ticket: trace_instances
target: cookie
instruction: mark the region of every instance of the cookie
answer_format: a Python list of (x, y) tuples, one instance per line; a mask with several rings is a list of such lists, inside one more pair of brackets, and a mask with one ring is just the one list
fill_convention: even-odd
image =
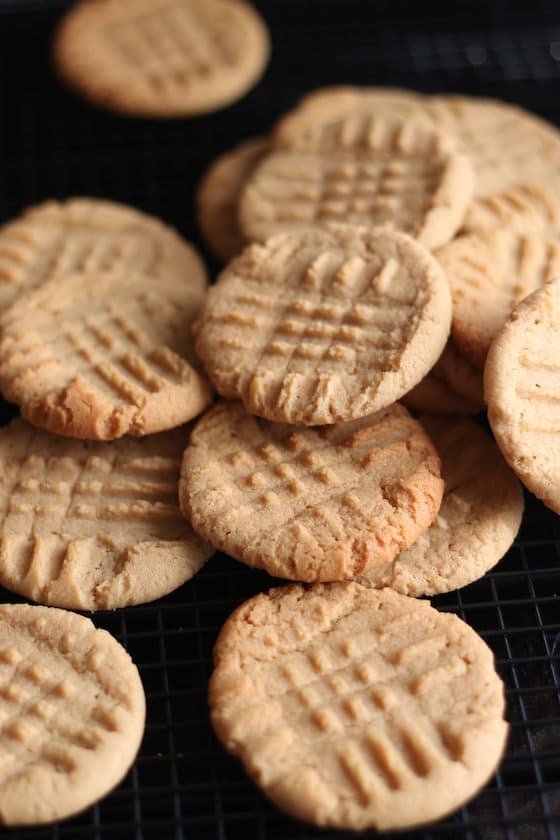
[(254, 597), (236, 610), (223, 627), (214, 649), (215, 669), (209, 685), (211, 720), (217, 735), (229, 752), (241, 759), (247, 772), (277, 806), (298, 818), (323, 826), (351, 829), (403, 829), (431, 822), (459, 808), (489, 780), (504, 751), (508, 727), (504, 719), (504, 687), (495, 670), (492, 652), (469, 626), (450, 613), (439, 613), (428, 604), (388, 590), (368, 590), (354, 583), (334, 583), (304, 587), (295, 585), (278, 588)]
[(440, 414), (476, 414), (484, 409), (482, 378), (482, 372), (475, 368), (458, 353), (454, 341), (450, 338), (436, 364), (419, 384), (401, 398), (402, 403), (410, 410)]
[(0, 343), (0, 387), (5, 398), (19, 405), (24, 418), (36, 426), (61, 435), (83, 438), (110, 440), (126, 434), (143, 435), (175, 427), (199, 414), (211, 400), (211, 391), (207, 381), (195, 370), (188, 325), (194, 314), (189, 286), (176, 280), (154, 283), (152, 276), (129, 273), (117, 274), (106, 272), (57, 278), (19, 299), (1, 318), (2, 336)]
[(453, 303), (452, 335), (459, 353), (476, 367), (482, 370), (490, 344), (516, 305), (528, 294), (560, 274), (560, 242), (537, 233), (522, 234), (507, 228), (494, 228), (487, 231), (459, 237), (438, 251), (436, 256), (444, 271), (450, 286)]
[(424, 415), (419, 418), (436, 447), (441, 460), (445, 489), (442, 504), (436, 519), (411, 547), (400, 554), (392, 563), (369, 572), (358, 581), (364, 585), (380, 588), (388, 586), (405, 595), (429, 596), (458, 589), (480, 578), (500, 560), (511, 546), (520, 527), (523, 511), (523, 497), (520, 485), (492, 439), (470, 420), (445, 418)]
[(530, 491), (556, 512), (560, 514), (560, 457), (558, 448), (560, 385), (558, 350), (560, 335), (560, 280), (556, 279), (532, 294), (519, 304), (495, 339), (489, 351), (484, 373), (485, 398), (488, 405), (488, 417), (497, 442), (506, 460)]
[(550, 238), (560, 237), (560, 200), (558, 193), (560, 186), (558, 179), (553, 179), (550, 184), (529, 183), (517, 184), (499, 193), (476, 199), (468, 209), (460, 233), (484, 233), (493, 228), (508, 228), (519, 234), (535, 233), (542, 234)]
[(140, 439), (123, 439), (109, 443), (75, 441), (41, 432), (18, 418), (0, 431), (0, 586), (43, 604), (81, 610), (112, 609), (155, 600), (178, 588), (198, 571), (213, 551), (196, 536), (179, 510), (177, 489), (181, 458), (189, 433), (183, 428)]
[(297, 427), (267, 422), (246, 413), (240, 404), (223, 402), (210, 410), (196, 425), (183, 459), (180, 486), (180, 507), (202, 537), (242, 562), (282, 578), (312, 582), (351, 578), (393, 559), (400, 550), (411, 545), (435, 518), (443, 493), (438, 455), (422, 427), (398, 404), (358, 421), (318, 428)]
[(3, 724), (0, 734), (0, 823), (7, 827), (51, 823), (80, 812), (107, 794), (122, 780), (135, 758), (144, 732), (145, 698), (138, 670), (123, 647), (106, 631), (96, 629), (89, 619), (63, 610), (36, 606), (1, 604), (0, 609), (0, 712)]
[(0, 229), (0, 307), (0, 312), (12, 304), (23, 293), (42, 285), (57, 276), (104, 271), (118, 273), (138, 271), (150, 275), (155, 286), (164, 278), (174, 279), (188, 287), (193, 308), (197, 310), (203, 299), (207, 284), (205, 268), (197, 252), (172, 229), (156, 219), (125, 205), (91, 198), (74, 198), (63, 202), (49, 201), (26, 210), (19, 218)]
[(259, 161), (268, 149), (268, 139), (259, 137), (244, 142), (215, 161), (205, 175), (198, 189), (196, 200), (198, 223), (206, 242), (217, 257), (223, 262), (227, 262), (242, 250), (246, 244), (246, 240), (241, 233), (237, 219), (237, 205), (242, 188)]
[(498, 100), (452, 95), (432, 96), (424, 100), (422, 110), (432, 120), (434, 124), (452, 137), (457, 150), (469, 157), (476, 175), (475, 191), (477, 196), (493, 195), (520, 183), (531, 181), (545, 181), (560, 174), (560, 133), (556, 128), (521, 108)]
[(417, 384), (435, 363), (447, 340), (451, 313), (448, 285), (438, 263), (424, 248), (402, 233), (380, 230), (340, 226), (326, 230), (310, 229), (274, 237), (262, 245), (252, 245), (227, 267), (210, 293), (196, 325), (196, 350), (218, 391), (227, 398), (241, 399), (249, 412), (280, 422), (314, 425), (352, 420), (389, 405)]
[(268, 61), (270, 50), (269, 35), (264, 22), (250, 4), (239, 0), (164, 0), (156, 4), (151, 0), (99, 0), (93, 2), (79, 2), (63, 19), (54, 41), (54, 58), (61, 77), (72, 87), (96, 104), (127, 114), (161, 118), (206, 113), (228, 105), (243, 96), (260, 78)]
[(429, 249), (436, 248), (450, 240), (461, 224), (473, 191), (474, 175), (467, 157), (454, 153), (447, 136), (420, 121), (360, 113), (329, 124), (311, 126), (307, 132), (299, 135), (297, 149), (275, 149), (257, 167), (242, 193), (238, 213), (241, 230), (248, 239), (261, 241), (280, 231), (297, 231), (307, 225), (327, 227), (334, 222), (368, 226), (381, 225), (409, 233)]
[(395, 88), (342, 86), (332, 86), (315, 90), (303, 97), (295, 108), (283, 116), (274, 127), (273, 138), (278, 145), (297, 146), (298, 138), (311, 127), (335, 122), (342, 118), (364, 112), (368, 113), (404, 117), (413, 116), (418, 119), (422, 101), (421, 95), (413, 91)]

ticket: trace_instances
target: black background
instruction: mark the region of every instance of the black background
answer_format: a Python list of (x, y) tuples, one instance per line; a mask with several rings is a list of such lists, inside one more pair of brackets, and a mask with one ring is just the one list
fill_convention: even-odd
[[(332, 83), (389, 84), (431, 92), (452, 91), (498, 97), (519, 103), (560, 125), (560, 4), (556, 2), (376, 2), (372, 0), (262, 0), (256, 3), (269, 24), (273, 41), (273, 59), (262, 82), (244, 99), (228, 109), (204, 117), (163, 122), (131, 120), (97, 110), (65, 91), (54, 78), (49, 61), (49, 39), (56, 21), (69, 3), (64, 0), (0, 0), (0, 221), (6, 221), (24, 207), (52, 196), (89, 195), (124, 201), (161, 217), (200, 245), (193, 217), (193, 192), (205, 168), (215, 156), (245, 138), (263, 132), (307, 90)], [(139, 759), (119, 790), (80, 817), (56, 827), (10, 832), (14, 840), (46, 838), (114, 838), (194, 840), (270, 840), (351, 837), (342, 833), (318, 831), (282, 816), (246, 778), (237, 762), (226, 755), (215, 741), (207, 719), (206, 688), (215, 633), (236, 604), (273, 583), (266, 575), (248, 570), (226, 557), (215, 557), (191, 583), (158, 603), (95, 616), (95, 623), (111, 631), (126, 645), (140, 669), (148, 698), (148, 724)], [(466, 589), (433, 599), (437, 608), (455, 611), (481, 633), (496, 654), (499, 670), (506, 683), (511, 735), (506, 759), (489, 787), (454, 817), (423, 830), (398, 836), (418, 838), (555, 839), (560, 834), (560, 520), (530, 496), (519, 540), (493, 573)], [(4, 420), (15, 412), (0, 404)], [(0, 590), (0, 600), (18, 600)], [(207, 259), (213, 274), (218, 265)]]

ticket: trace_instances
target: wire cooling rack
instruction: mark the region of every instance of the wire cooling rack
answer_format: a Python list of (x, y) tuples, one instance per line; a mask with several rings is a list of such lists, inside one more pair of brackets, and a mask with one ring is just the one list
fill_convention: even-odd
[[(519, 103), (560, 124), (560, 10), (557, 3), (535, 0), (529, 4), (457, 0), (453, 3), (353, 0), (265, 0), (257, 4), (271, 26), (274, 48), (273, 62), (263, 82), (238, 105), (203, 118), (165, 122), (129, 120), (94, 109), (61, 89), (52, 74), (49, 61), (49, 35), (68, 2), (64, 0), (0, 0), (0, 222), (8, 219), (25, 206), (54, 196), (93, 195), (128, 202), (167, 220), (196, 242), (193, 208), (194, 188), (210, 159), (244, 138), (263, 131), (307, 89), (340, 82), (407, 86), (426, 91), (456, 91), (499, 97)], [(154, 604), (94, 616), (95, 623), (113, 633), (128, 649), (140, 669), (148, 700), (147, 729), (139, 757), (124, 783), (108, 798), (76, 819), (54, 827), (10, 832), (12, 840), (105, 840), (111, 838), (139, 840), (300, 840), (350, 837), (342, 833), (318, 831), (287, 818), (267, 802), (215, 740), (208, 722), (206, 691), (213, 642), (222, 623), (238, 603), (271, 585), (271, 579), (224, 557), (214, 557), (197, 577), (177, 592)], [(456, 612), (483, 636), (494, 651), (506, 688), (511, 734), (506, 757), (490, 786), (453, 818), (399, 837), (501, 840), (553, 840), (560, 836), (560, 520), (530, 496), (518, 542), (491, 575), (461, 591), (433, 599), (439, 609)], [(0, 413), (6, 421), (12, 411), (4, 404)], [(18, 600), (0, 590), (0, 600)]]

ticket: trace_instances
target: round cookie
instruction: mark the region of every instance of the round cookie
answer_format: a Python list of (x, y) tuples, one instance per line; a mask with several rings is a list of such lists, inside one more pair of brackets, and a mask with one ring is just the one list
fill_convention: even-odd
[(489, 351), (484, 372), (484, 389), (489, 421), (498, 444), (506, 460), (528, 489), (556, 513), (560, 513), (560, 470), (558, 406), (560, 396), (558, 348), (560, 344), (560, 280), (556, 279), (527, 297), (514, 311), (494, 341)]
[(293, 110), (284, 115), (275, 125), (273, 133), (274, 143), (280, 146), (297, 147), (298, 139), (311, 127), (335, 122), (342, 118), (364, 112), (391, 116), (408, 117), (412, 115), (416, 118), (420, 117), (419, 110), (423, 100), (421, 94), (413, 91), (395, 88), (342, 86), (332, 86), (318, 89), (304, 96)]
[(110, 440), (129, 434), (140, 436), (175, 427), (199, 414), (211, 400), (211, 388), (196, 369), (188, 326), (198, 308), (194, 306), (189, 287), (180, 281), (161, 278), (157, 286), (148, 275), (106, 272), (57, 278), (19, 299), (1, 318), (2, 336), (0, 343), (0, 387), (5, 398), (19, 405), (24, 418), (36, 426), (61, 435), (90, 439)]
[(206, 113), (228, 105), (243, 96), (260, 78), (268, 61), (270, 50), (269, 35), (263, 20), (249, 3), (238, 0), (170, 0), (156, 4), (151, 0), (99, 0), (93, 3), (82, 0), (63, 19), (54, 41), (54, 57), (59, 73), (67, 83), (95, 103), (126, 114), (162, 118)]
[(106, 631), (96, 629), (89, 619), (63, 610), (36, 606), (1, 604), (0, 609), (0, 712), (3, 722), (0, 738), (0, 822), (7, 827), (51, 823), (78, 813), (110, 792), (122, 779), (135, 759), (144, 732), (145, 698), (138, 670), (123, 647)]
[(282, 578), (312, 582), (352, 578), (393, 559), (400, 550), (411, 545), (435, 518), (443, 493), (438, 455), (422, 427), (398, 404), (358, 421), (317, 428), (298, 427), (266, 422), (246, 413), (240, 404), (223, 402), (210, 410), (196, 425), (183, 459), (179, 492), (181, 509), (202, 537), (240, 561)]
[(560, 174), (560, 132), (553, 126), (519, 107), (497, 100), (452, 95), (426, 97), (423, 101), (423, 111), (437, 127), (443, 130), (453, 138), (457, 150), (469, 157), (476, 175), (475, 191), (477, 196), (493, 195), (514, 185), (528, 181), (546, 181)]
[(450, 240), (460, 226), (472, 195), (474, 176), (468, 159), (454, 151), (448, 137), (422, 121), (359, 112), (333, 123), (314, 125), (298, 136), (297, 148), (280, 148), (272, 151), (258, 166), (242, 192), (238, 214), (241, 230), (248, 239), (261, 241), (278, 232), (299, 230), (308, 225), (327, 227), (335, 223), (372, 226), (381, 225), (410, 234), (429, 249), (438, 247)]
[(392, 563), (374, 570), (359, 579), (361, 584), (378, 588), (388, 586), (404, 595), (429, 596), (458, 589), (480, 578), (499, 561), (511, 546), (520, 527), (523, 511), (523, 496), (519, 482), (502, 457), (494, 441), (470, 420), (444, 418), (424, 415), (419, 418), (435, 446), (441, 459), (445, 489), (442, 504), (436, 519), (411, 547), (400, 554)]
[(351, 420), (386, 407), (417, 384), (435, 363), (447, 340), (451, 314), (448, 284), (437, 262), (424, 248), (402, 233), (338, 225), (330, 230), (307, 229), (296, 233), (277, 235), (262, 245), (250, 246), (227, 267), (210, 293), (196, 325), (196, 350), (218, 391), (227, 398), (242, 400), (249, 412), (281, 422), (315, 425)]
[(452, 336), (460, 355), (482, 371), (490, 344), (516, 305), (531, 292), (560, 274), (560, 239), (551, 239), (540, 233), (518, 233), (513, 229), (496, 227), (489, 230), (458, 237), (435, 254), (448, 280), (453, 302)]
[(223, 262), (227, 262), (242, 250), (247, 241), (239, 229), (237, 218), (237, 209), (240, 193), (246, 181), (268, 149), (268, 139), (259, 137), (247, 140), (219, 158), (209, 168), (199, 186), (196, 198), (198, 224), (207, 243), (218, 258)]
[(334, 583), (304, 587), (295, 585), (278, 588), (252, 598), (237, 609), (222, 628), (214, 649), (215, 669), (209, 685), (211, 720), (217, 735), (227, 749), (241, 759), (247, 772), (277, 806), (298, 818), (318, 825), (355, 830), (370, 828), (380, 830), (411, 828), (446, 816), (471, 798), (490, 779), (504, 751), (508, 727), (504, 719), (504, 687), (495, 670), (492, 652), (469, 626), (450, 613), (439, 613), (426, 602), (411, 599), (389, 590), (373, 591), (354, 583)]
[(183, 584), (200, 569), (213, 550), (196, 536), (178, 507), (178, 487), (181, 458), (189, 434), (183, 428), (140, 439), (123, 439), (109, 443), (75, 441), (51, 435), (16, 419), (0, 431), (0, 586), (43, 604), (81, 610), (112, 609), (159, 599)]
[(193, 307), (197, 308), (202, 303), (207, 284), (205, 267), (195, 249), (181, 238), (177, 232), (156, 219), (128, 206), (103, 200), (87, 198), (73, 198), (63, 202), (49, 201), (26, 210), (19, 218), (0, 228), (0, 279), (0, 312), (8, 307), (22, 294), (42, 285), (57, 276), (110, 271), (116, 274), (137, 271), (151, 276), (155, 287), (163, 279), (174, 279), (188, 287)]
[(519, 234), (536, 233), (552, 238), (560, 238), (560, 183), (558, 179), (553, 179), (546, 184), (532, 183), (517, 184), (501, 192), (476, 199), (468, 209), (460, 233), (485, 233), (493, 228), (507, 228)]
[(484, 403), (481, 371), (476, 369), (459, 354), (452, 338), (450, 338), (436, 364), (419, 384), (401, 398), (401, 402), (410, 410), (440, 414), (476, 414), (484, 409)]

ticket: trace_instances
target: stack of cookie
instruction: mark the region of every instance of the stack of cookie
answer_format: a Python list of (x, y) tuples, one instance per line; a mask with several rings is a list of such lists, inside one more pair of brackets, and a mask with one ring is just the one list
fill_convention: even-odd
[[(325, 226), (333, 222), (391, 225), (420, 237), (443, 265), (453, 298), (451, 338), (440, 359), (420, 385), (405, 396), (406, 405), (416, 410), (447, 413), (476, 413), (483, 408), (482, 372), (489, 345), (509, 313), (521, 299), (558, 273), (560, 140), (557, 130), (531, 114), (503, 102), (454, 96), (425, 96), (404, 90), (340, 87), (323, 89), (305, 97), (297, 108), (279, 121), (269, 137), (245, 143), (213, 165), (202, 183), (197, 197), (200, 226), (209, 244), (220, 259), (230, 259), (250, 240), (275, 232), (293, 230), (303, 223)], [(403, 167), (397, 167), (393, 153), (380, 181), (359, 159), (368, 143), (378, 144), (386, 121), (402, 121), (412, 134), (414, 125), (422, 124), (425, 132), (434, 132), (454, 150), (453, 180), (446, 181), (454, 202), (444, 199), (444, 209), (432, 215), (430, 230), (414, 229), (412, 207), (418, 207), (420, 181), (427, 178), (426, 160), (416, 169), (418, 181), (401, 196)], [(333, 164), (334, 157), (350, 151), (353, 142), (356, 158), (341, 169)], [(357, 138), (359, 126), (374, 139)]]
[(177, 490), (181, 458), (190, 431), (184, 424), (203, 410), (211, 400), (211, 390), (194, 355), (189, 328), (206, 294), (206, 271), (195, 250), (171, 228), (131, 208), (92, 199), (76, 199), (34, 207), (0, 230), (1, 315), (0, 376), (3, 395), (20, 406), (22, 415), (0, 431), (0, 585), (51, 608), (16, 605), (0, 607), (0, 715), (4, 723), (0, 735), (0, 822), (12, 825), (51, 822), (78, 812), (111, 790), (124, 776), (137, 753), (144, 731), (145, 700), (137, 668), (117, 642), (84, 618), (54, 607), (78, 610), (113, 609), (156, 599), (179, 587), (199, 570), (213, 552), (180, 513)]
[[(548, 435), (557, 433), (553, 416), (559, 395), (554, 348), (560, 317), (560, 283), (544, 285), (556, 274), (560, 204), (553, 191), (560, 169), (560, 134), (537, 118), (503, 103), (454, 97), (423, 97), (406, 91), (338, 88), (313, 93), (277, 124), (270, 137), (247, 142), (214, 164), (203, 181), (198, 196), (199, 221), (210, 246), (227, 264), (195, 323), (196, 351), (217, 391), (225, 398), (197, 424), (184, 457), (180, 489), (182, 508), (202, 537), (246, 564), (310, 586), (287, 586), (253, 599), (234, 613), (218, 638), (209, 698), (217, 735), (279, 807), (318, 824), (352, 828), (403, 828), (438, 818), (469, 798), (491, 774), (504, 746), (503, 695), (488, 651), (471, 630), (404, 596), (432, 595), (468, 584), (489, 570), (509, 548), (520, 525), (523, 504), (520, 485), (495, 444), (473, 421), (458, 417), (483, 408), (483, 371), (489, 346), (518, 302), (534, 289), (545, 286), (516, 311), (490, 351), (485, 379), (490, 418), (505, 457), (529, 486), (554, 507), (559, 498), (554, 453), (534, 444), (542, 425)], [(520, 421), (514, 419), (520, 399), (537, 401)], [(414, 420), (396, 400), (429, 414)], [(448, 724), (459, 708), (466, 716), (455, 729)], [(540, 381), (529, 389), (527, 377), (537, 370)], [(507, 154), (496, 138), (510, 137)]]
[(203, 410), (211, 400), (211, 390), (193, 354), (189, 327), (206, 293), (206, 273), (198, 254), (174, 230), (132, 208), (94, 199), (73, 199), (62, 203), (50, 202), (31, 209), (0, 231), (0, 251), (3, 275), (0, 356), (0, 386), (5, 398), (20, 405), (22, 417), (3, 429), (0, 438), (2, 470), (2, 553), (0, 559), (0, 584), (37, 601), (75, 609), (108, 609), (161, 597), (189, 578), (211, 553), (179, 513), (176, 489), (181, 455), (189, 435), (184, 424)]
[[(35, 207), (0, 231), (0, 389), (23, 413), (0, 433), (1, 585), (41, 603), (72, 609), (109, 609), (159, 598), (189, 579), (217, 547), (243, 563), (295, 583), (250, 600), (230, 617), (216, 644), (210, 703), (216, 733), (279, 807), (317, 824), (353, 828), (402, 828), (432, 821), (458, 807), (485, 783), (501, 758), (507, 736), (503, 692), (489, 649), (465, 623), (412, 598), (448, 591), (477, 580), (503, 556), (518, 532), (523, 506), (520, 484), (489, 436), (465, 416), (481, 406), (482, 370), (488, 346), (520, 296), (545, 282), (555, 262), (554, 228), (560, 211), (542, 181), (560, 171), (560, 140), (552, 128), (507, 105), (401, 92), (342, 88), (315, 93), (278, 124), (271, 139), (255, 141), (215, 164), (200, 188), (200, 222), (218, 253), (233, 258), (208, 294), (204, 268), (194, 249), (158, 220), (110, 202), (81, 199)], [(11, 824), (48, 820), (74, 813), (115, 784), (132, 761), (140, 737), (145, 706), (134, 667), (82, 618), (56, 609), (8, 606), (0, 617), (0, 700), (16, 723), (0, 737), (12, 764), (0, 779), (0, 817)], [(490, 350), (486, 378), (491, 420), (502, 448), (523, 478), (537, 475), (548, 454), (540, 445), (538, 467), (530, 453), (542, 425), (552, 429), (557, 369), (550, 346), (558, 331), (560, 283), (546, 285), (516, 311)], [(88, 801), (72, 795), (82, 775), (88, 780), (109, 753), (115, 757), (102, 787), (92, 784)], [(546, 499), (557, 499), (553, 451), (535, 488)], [(80, 705), (37, 702), (28, 693), (72, 697), (81, 678), (89, 686)], [(495, 157), (489, 141), (503, 131), (517, 137), (510, 160)], [(33, 645), (49, 648), (52, 676), (35, 667)], [(208, 409), (190, 435), (186, 424), (210, 406), (213, 385), (224, 399)], [(534, 401), (511, 432), (517, 400)], [(431, 412), (414, 419), (400, 402)], [(538, 371), (537, 388), (527, 388), (527, 371)], [(31, 756), (20, 772), (13, 762), (22, 753)], [(517, 171), (536, 183), (517, 183)], [(43, 798), (47, 786), (63, 795)]]

